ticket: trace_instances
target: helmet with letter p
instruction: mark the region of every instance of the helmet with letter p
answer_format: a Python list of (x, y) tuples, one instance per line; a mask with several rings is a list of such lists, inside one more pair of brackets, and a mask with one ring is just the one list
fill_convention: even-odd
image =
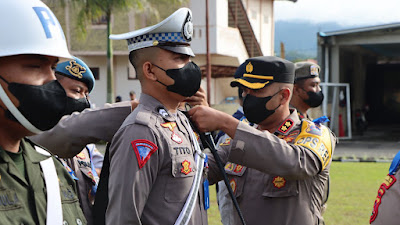
[(2, 30), (2, 34), (0, 38), (0, 57), (24, 54), (34, 54), (52, 56), (63, 58), (72, 58), (69, 52), (63, 31), (57, 19), (49, 8), (42, 2), (38, 0), (0, 0), (0, 15), (2, 15), (3, 21), (0, 25), (0, 30)]

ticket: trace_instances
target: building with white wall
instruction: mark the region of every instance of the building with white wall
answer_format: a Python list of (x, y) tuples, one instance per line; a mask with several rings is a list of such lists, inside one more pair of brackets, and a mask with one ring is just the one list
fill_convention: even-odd
[[(218, 104), (227, 97), (237, 95), (236, 89), (231, 88), (229, 84), (237, 67), (249, 57), (264, 55), (273, 55), (274, 31), (273, 6), (273, 0), (209, 0), (209, 37), (212, 73), (211, 88), (211, 104)], [(76, 10), (68, 5), (63, 9), (51, 7), (62, 25), (67, 37), (70, 50), (72, 54), (83, 59), (93, 70), (97, 75), (95, 88), (91, 95), (91, 101), (101, 107), (106, 101), (107, 92), (106, 26), (99, 24), (90, 26), (87, 31), (86, 39), (79, 38), (80, 34), (76, 29)], [(114, 57), (114, 76), (115, 96), (121, 96), (123, 100), (128, 100), (130, 91), (134, 90), (139, 98), (141, 90), (139, 81), (136, 79), (133, 67), (129, 63), (127, 45), (125, 41), (113, 41)], [(122, 12), (112, 16), (113, 33), (122, 33), (152, 25), (165, 18), (180, 6), (169, 6), (159, 6), (159, 11), (163, 13), (159, 21), (149, 12)], [(193, 15), (194, 31), (192, 47), (196, 57), (192, 60), (201, 67), (204, 75), (206, 70), (206, 37), (205, 0), (190, 0), (186, 6), (192, 9)], [(202, 86), (206, 90), (206, 78), (203, 78)]]

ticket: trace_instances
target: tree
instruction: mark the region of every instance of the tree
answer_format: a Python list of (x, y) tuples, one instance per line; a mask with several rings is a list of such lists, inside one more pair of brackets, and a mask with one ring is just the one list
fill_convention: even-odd
[(73, 0), (74, 3), (78, 3), (81, 8), (78, 14), (78, 27), (85, 33), (87, 29), (85, 29), (88, 22), (94, 20), (104, 17), (107, 24), (107, 102), (113, 102), (115, 93), (114, 88), (113, 61), (113, 56), (112, 41), (108, 37), (112, 33), (111, 18), (112, 14), (118, 10), (125, 10), (127, 11), (132, 8), (135, 7), (142, 10), (143, 6), (144, 0)]

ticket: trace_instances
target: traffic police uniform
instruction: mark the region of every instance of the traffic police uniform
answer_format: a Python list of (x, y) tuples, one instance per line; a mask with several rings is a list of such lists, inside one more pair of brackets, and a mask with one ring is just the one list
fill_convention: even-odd
[[(267, 131), (261, 131), (243, 123), (239, 123), (233, 139), (229, 139), (220, 145), (220, 154), (228, 154), (230, 163), (226, 164), (225, 168), (230, 178), (230, 184), (239, 203), (247, 224), (270, 224), (274, 225), (297, 224), (323, 224), (321, 213), (324, 186), (328, 178), (331, 159), (335, 146), (336, 140), (329, 129), (322, 125), (305, 120), (301, 121), (298, 116), (296, 110), (292, 110), (290, 115), (281, 124), (273, 134)], [(273, 82), (293, 82), (293, 72), (290, 68), (290, 62), (278, 60), (274, 57), (259, 57), (246, 60), (247, 65), (251, 64), (243, 77), (233, 81), (231, 85), (241, 85), (253, 89), (263, 88), (267, 84)], [(241, 224), (238, 216), (235, 212), (233, 224)], [(209, 171), (210, 177), (218, 176), (211, 166)], [(220, 158), (227, 158), (227, 155)]]
[(373, 210), (370, 219), (370, 224), (377, 225), (395, 225), (399, 224), (400, 210), (400, 173), (400, 152), (398, 152), (391, 164), (389, 171), (389, 173), (385, 178), (383, 182), (379, 188), (377, 196), (375, 200)]
[[(207, 216), (204, 206), (203, 193), (202, 188), (192, 183), (201, 183), (205, 174), (203, 170), (203, 165), (196, 166), (198, 153), (194, 145), (198, 145), (187, 119), (179, 110), (175, 115), (170, 114), (158, 100), (142, 92), (138, 107), (129, 115), (115, 135), (109, 150), (110, 166), (110, 171), (108, 183), (108, 206), (106, 212), (106, 224), (173, 224), (178, 221), (182, 212), (188, 212), (183, 209), (191, 198), (195, 200), (191, 203), (193, 210), (192, 214), (186, 213), (184, 217), (189, 219), (187, 224), (194, 225), (207, 224)], [(165, 20), (156, 25), (125, 34), (109, 36), (113, 39), (127, 39), (129, 51), (133, 51), (142, 48), (156, 46), (179, 54), (194, 55), (190, 47), (191, 34), (193, 30), (191, 22), (192, 18), (190, 10), (186, 8), (181, 8)], [(199, 187), (193, 191), (193, 196), (190, 192), (192, 187)], [(103, 181), (103, 170), (101, 180)], [(196, 177), (201, 179), (196, 181)], [(176, 224), (186, 224), (182, 222)]]

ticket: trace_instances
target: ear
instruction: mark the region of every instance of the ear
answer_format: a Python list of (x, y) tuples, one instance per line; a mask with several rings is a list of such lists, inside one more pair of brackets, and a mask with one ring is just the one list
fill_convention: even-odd
[(280, 94), (281, 98), (280, 103), (281, 105), (285, 105), (288, 102), (290, 102), (291, 98), (290, 99), (291, 95), (291, 90), (288, 88), (283, 88)]
[(147, 61), (143, 63), (142, 68), (143, 72), (143, 76), (147, 79), (155, 81), (157, 80), (157, 78), (154, 73), (153, 71), (153, 67), (151, 63)]

